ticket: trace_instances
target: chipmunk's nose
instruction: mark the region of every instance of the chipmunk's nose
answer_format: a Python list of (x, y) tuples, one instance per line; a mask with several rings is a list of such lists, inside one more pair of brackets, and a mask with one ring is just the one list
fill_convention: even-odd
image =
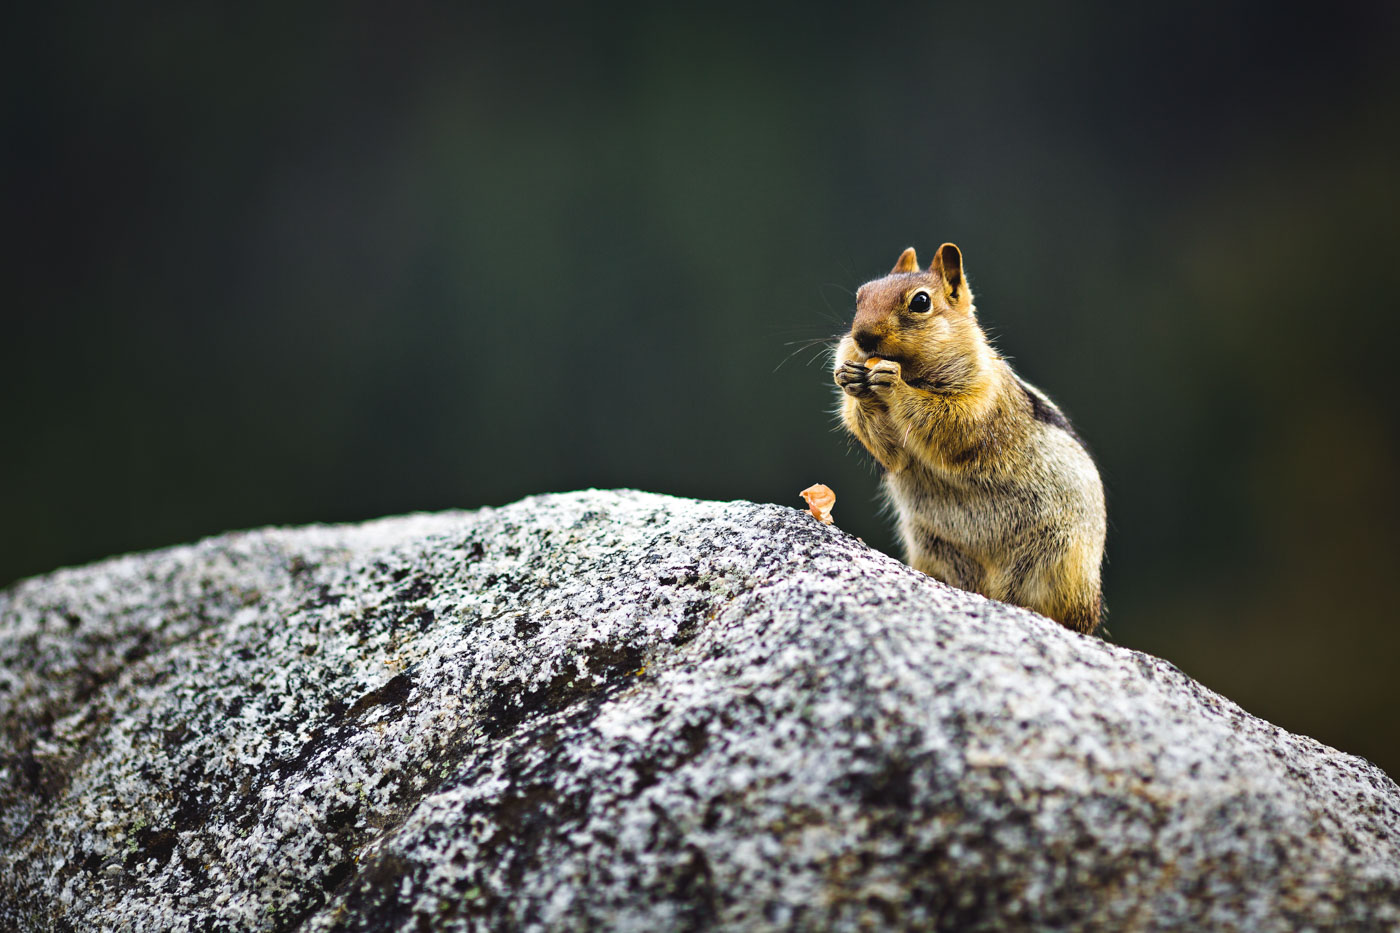
[(869, 354), (874, 352), (879, 345), (881, 339), (881, 335), (869, 331), (857, 330), (853, 335), (853, 339), (862, 352)]

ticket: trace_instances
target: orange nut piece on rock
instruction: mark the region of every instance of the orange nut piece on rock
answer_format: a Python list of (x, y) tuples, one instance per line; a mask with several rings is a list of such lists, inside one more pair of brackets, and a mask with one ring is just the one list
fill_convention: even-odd
[(809, 512), (812, 516), (825, 524), (832, 524), (831, 510), (835, 502), (835, 494), (830, 488), (822, 484), (815, 484), (802, 491), (801, 495), (807, 503)]

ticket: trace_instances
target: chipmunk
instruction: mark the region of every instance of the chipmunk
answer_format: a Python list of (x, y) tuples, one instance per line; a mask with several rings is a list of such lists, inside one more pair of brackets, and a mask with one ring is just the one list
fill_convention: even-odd
[(1042, 392), (1020, 379), (990, 345), (977, 320), (959, 249), (949, 242), (940, 246), (927, 270), (921, 270), (913, 247), (903, 251), (890, 274), (858, 289), (853, 326), (837, 347), (834, 380), (843, 392), (840, 415), (845, 426), (883, 467), (885, 491), (895, 510), (909, 565), (951, 585), (1035, 610), (1078, 632), (1093, 633), (1102, 614), (1100, 577), (1106, 527), (1103, 485), (1089, 452), (1064, 415)]

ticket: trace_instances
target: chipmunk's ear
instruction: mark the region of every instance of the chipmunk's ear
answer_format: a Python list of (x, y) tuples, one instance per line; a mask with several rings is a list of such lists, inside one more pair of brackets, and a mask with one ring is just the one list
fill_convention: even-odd
[(918, 271), (919, 265), (915, 250), (912, 246), (903, 251), (890, 274), (909, 273)]
[(961, 252), (954, 243), (944, 243), (937, 251), (928, 271), (938, 273), (943, 281), (945, 294), (954, 307), (965, 303), (968, 293), (964, 277)]

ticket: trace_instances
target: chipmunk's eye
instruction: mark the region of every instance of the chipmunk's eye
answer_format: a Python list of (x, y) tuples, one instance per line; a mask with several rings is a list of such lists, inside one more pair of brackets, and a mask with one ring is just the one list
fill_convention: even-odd
[(928, 312), (931, 308), (931, 299), (928, 292), (922, 290), (915, 293), (909, 301), (909, 311), (916, 313), (921, 313)]

